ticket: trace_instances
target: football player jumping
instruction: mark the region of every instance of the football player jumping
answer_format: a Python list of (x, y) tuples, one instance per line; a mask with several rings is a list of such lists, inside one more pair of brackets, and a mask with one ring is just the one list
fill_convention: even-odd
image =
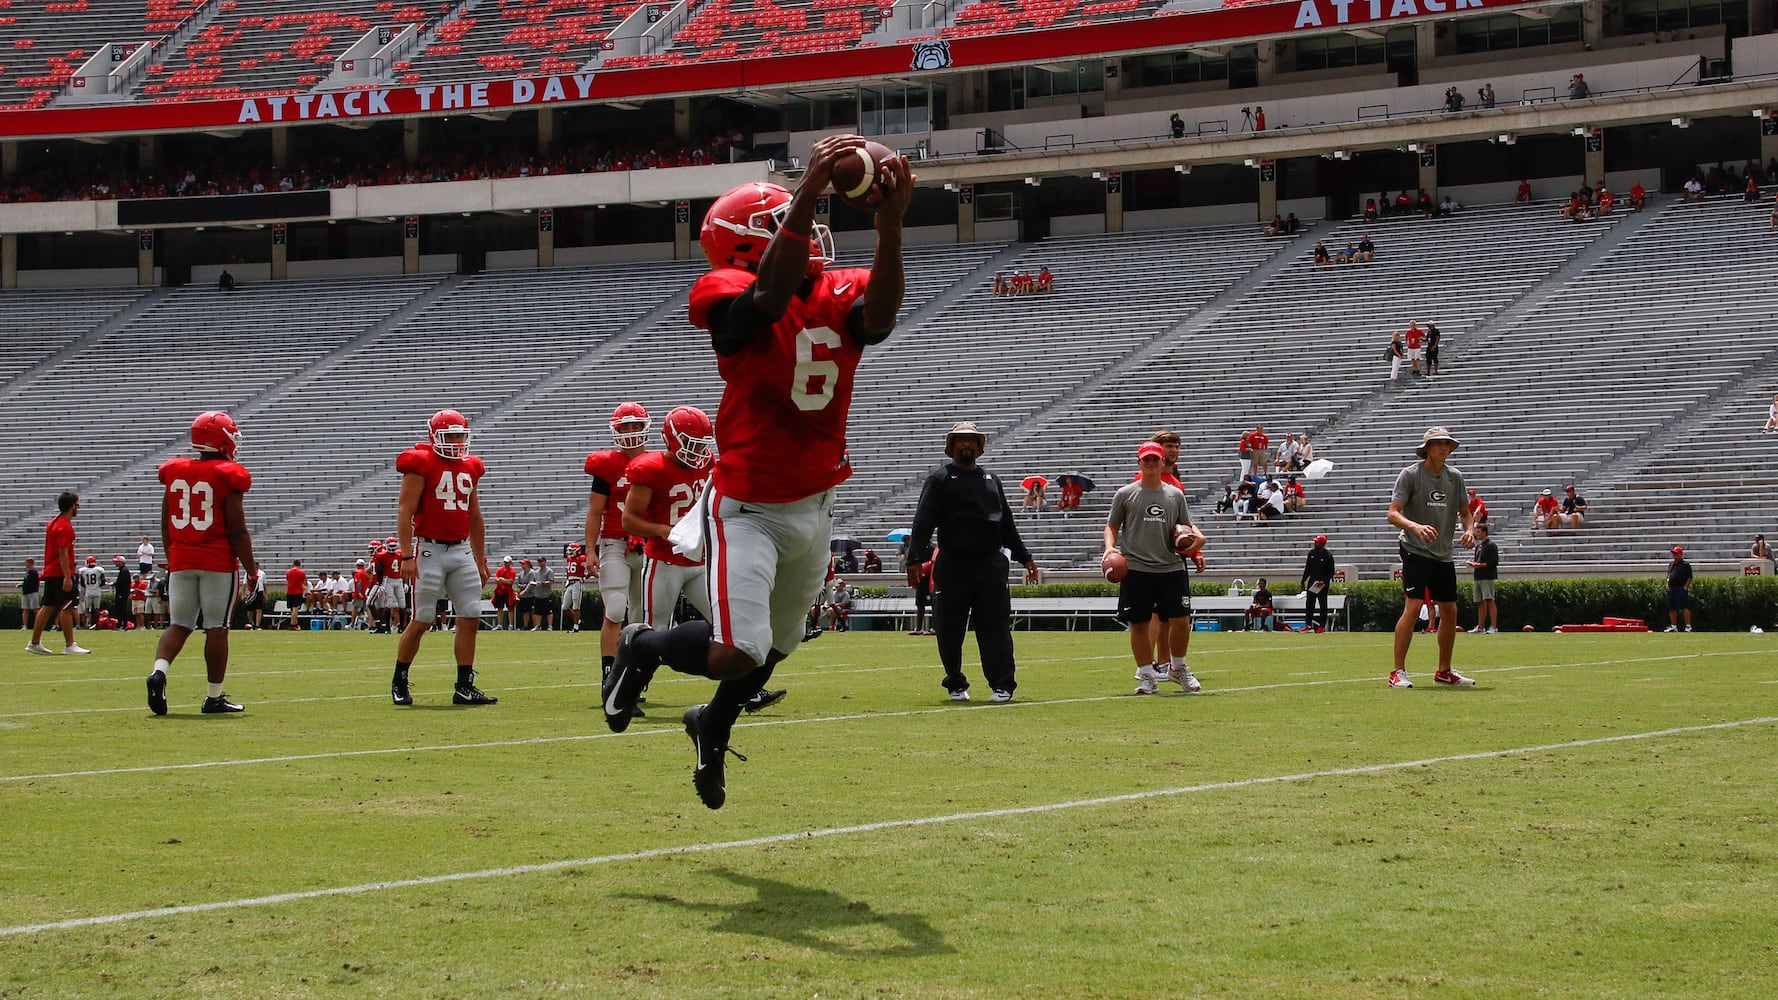
[(485, 526), (476, 486), (486, 471), (481, 458), (469, 454), (471, 433), (467, 418), (455, 409), (439, 410), (429, 421), (429, 440), (401, 453), (395, 467), (404, 476), (399, 500), (397, 551), (410, 554), (399, 566), (409, 599), (409, 621), (400, 636), (391, 690), (394, 705), (413, 705), (407, 673), (424, 637), (437, 615), (437, 601), (448, 595), (456, 615), (455, 650), (458, 673), (452, 703), (459, 705), (484, 705), (498, 702), (476, 688), (474, 665), (482, 589), (490, 575), (485, 553)]
[(851, 472), (846, 447), (847, 417), (861, 352), (891, 335), (903, 297), (902, 219), (913, 193), (914, 174), (901, 156), (886, 162), (884, 197), (875, 214), (876, 250), (871, 269), (832, 269), (832, 240), (826, 227), (815, 224), (816, 203), (828, 188), (835, 161), (866, 143), (861, 136), (842, 134), (815, 142), (796, 193), (766, 182), (740, 185), (715, 200), (703, 222), (700, 240), (712, 267), (692, 288), (688, 318), (709, 333), (725, 388), (716, 420), (717, 453), (704, 532), (712, 619), (658, 631), (641, 622), (624, 628), (603, 694), (607, 725), (615, 732), (628, 727), (631, 708), (659, 665), (720, 681), (711, 703), (689, 708), (682, 719), (695, 751), (694, 787), (707, 808), (721, 808), (726, 798), (724, 766), (731, 728), (748, 701), (764, 688), (774, 669), (803, 639), (805, 615), (824, 578), (829, 556), (835, 489)]

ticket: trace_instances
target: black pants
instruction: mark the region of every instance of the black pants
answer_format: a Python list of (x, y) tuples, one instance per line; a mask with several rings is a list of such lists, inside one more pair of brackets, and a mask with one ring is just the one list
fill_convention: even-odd
[[(1307, 626), (1326, 628), (1329, 623), (1329, 617), (1327, 595), (1327, 589), (1324, 585), (1320, 591), (1310, 590), (1306, 591), (1305, 606), (1305, 618)], [(1315, 609), (1318, 603), (1320, 609), (1318, 617)]]
[(112, 616), (120, 622), (134, 621), (130, 609), (130, 599), (127, 594), (122, 595), (114, 595), (112, 606)]
[(943, 687), (954, 692), (968, 689), (969, 682), (962, 672), (962, 650), (965, 632), (973, 623), (984, 676), (992, 689), (1010, 692), (1016, 689), (1014, 654), (1010, 625), (1010, 594), (1007, 580), (1009, 561), (1000, 551), (982, 556), (959, 556), (942, 551), (933, 570), (933, 617), (940, 660), (945, 672)]

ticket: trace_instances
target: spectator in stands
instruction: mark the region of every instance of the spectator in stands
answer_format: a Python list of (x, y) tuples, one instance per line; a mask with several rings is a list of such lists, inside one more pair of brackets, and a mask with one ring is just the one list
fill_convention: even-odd
[(1425, 332), (1418, 327), (1417, 322), (1411, 320), (1409, 326), (1403, 334), (1403, 339), (1406, 345), (1408, 358), (1411, 363), (1413, 373), (1417, 376), (1422, 374), (1425, 357)]
[(1258, 581), (1249, 606), (1244, 613), (1243, 631), (1262, 631), (1271, 631), (1275, 617), (1274, 600), (1266, 579), (1262, 577)]
[(1487, 523), (1478, 523), (1474, 528), (1476, 540), (1474, 552), (1468, 563), (1473, 573), (1473, 595), (1477, 608), (1477, 625), (1468, 631), (1472, 634), (1496, 634), (1498, 630), (1498, 612), (1495, 594), (1499, 556), (1498, 546), (1490, 540)]
[(1400, 387), (1399, 378), (1403, 361), (1406, 356), (1406, 352), (1400, 331), (1392, 331), (1390, 343), (1386, 349), (1385, 357), (1390, 362), (1389, 377), (1391, 386)]
[(1364, 233), (1357, 245), (1353, 258), (1356, 262), (1369, 263), (1374, 259), (1376, 248), (1368, 233)]
[(1429, 219), (1433, 217), (1436, 211), (1436, 207), (1433, 197), (1424, 188), (1420, 188), (1417, 193), (1415, 210), (1419, 214)]
[(1775, 394), (1768, 411), (1768, 418), (1764, 427), (1761, 433), (1771, 433), (1778, 432), (1778, 394)]
[(1335, 263), (1340, 264), (1346, 264), (1356, 262), (1358, 251), (1357, 244), (1349, 241), (1343, 248), (1336, 252)]
[(1254, 429), (1245, 433), (1240, 441), (1239, 450), (1242, 460), (1242, 467), (1241, 471), (1244, 476), (1250, 475), (1257, 478), (1265, 475), (1269, 467), (1268, 451), (1270, 440), (1261, 424), (1256, 424)]
[(1531, 184), (1527, 180), (1521, 179), (1515, 192), (1512, 202), (1514, 204), (1529, 204), (1533, 201)]
[(1486, 524), (1488, 520), (1488, 510), (1482, 497), (1477, 490), (1471, 489), (1467, 490), (1468, 501), (1468, 508), (1473, 522), (1479, 525)]
[(1640, 182), (1636, 180), (1629, 191), (1629, 205), (1632, 211), (1641, 211), (1646, 202), (1646, 190)]
[(1576, 73), (1571, 78), (1569, 85), (1569, 99), (1583, 99), (1589, 97), (1590, 89), (1582, 73)]
[(872, 549), (864, 549), (861, 567), (863, 572), (869, 574), (879, 574), (883, 572), (882, 562), (879, 556)]
[(836, 578), (827, 601), (823, 606), (823, 612), (828, 619), (827, 631), (843, 632), (849, 631), (849, 616), (852, 606), (853, 594), (843, 578)]
[(1560, 213), (1564, 218), (1574, 222), (1580, 222), (1591, 218), (1591, 212), (1587, 201), (1578, 190), (1571, 194), (1569, 201), (1561, 208)]
[(1436, 324), (1429, 324), (1426, 330), (1425, 347), (1425, 374), (1430, 377), (1438, 374), (1440, 348), (1442, 335)]
[(1295, 436), (1284, 432), (1281, 436), (1282, 443), (1277, 450), (1273, 468), (1276, 472), (1289, 472), (1294, 465), (1296, 458), (1296, 451), (1297, 445)]
[(1177, 112), (1170, 114), (1169, 123), (1169, 129), (1171, 137), (1175, 139), (1180, 139), (1184, 137), (1185, 131), (1185, 123), (1179, 114)]
[(1235, 509), (1236, 497), (1234, 483), (1225, 483), (1223, 497), (1214, 505), (1214, 512), (1218, 514), (1232, 513)]
[(238, 290), (239, 286), (237, 281), (230, 271), (224, 269), (221, 273), (218, 280), (218, 291), (231, 292)]
[(301, 630), (300, 613), (305, 605), (307, 587), (307, 574), (302, 568), (301, 559), (293, 559), (291, 565), (286, 572), (286, 601), (289, 612), (289, 618), (285, 630)]
[(1040, 477), (1032, 479), (1021, 505), (1021, 512), (1028, 511), (1038, 514), (1042, 511), (1045, 499), (1046, 480)]
[(1394, 666), (1388, 681), (1390, 688), (1412, 688), (1405, 663), (1421, 608), (1430, 603), (1438, 605), (1438, 669), (1434, 677), (1436, 684), (1471, 685), (1475, 682), (1452, 669), (1451, 656), (1454, 646), (1457, 592), (1453, 553), (1453, 536), (1460, 522), (1463, 531), (1458, 543), (1468, 548), (1474, 545), (1473, 522), (1456, 498), (1465, 495), (1466, 486), (1462, 472), (1446, 462), (1460, 443), (1445, 427), (1430, 427), (1415, 452), (1420, 461), (1403, 469), (1393, 486), (1388, 522), (1400, 530), (1404, 608), (1395, 628)]
[(1405, 188), (1394, 199), (1394, 205), (1393, 214), (1404, 217), (1412, 214), (1414, 209), (1414, 199)]
[(1481, 108), (1486, 109), (1491, 109), (1495, 108), (1496, 98), (1491, 82), (1484, 85), (1478, 92), (1478, 96)]
[(1558, 521), (1571, 529), (1577, 529), (1583, 523), (1585, 514), (1587, 510), (1587, 502), (1581, 497), (1577, 495), (1573, 484), (1567, 484), (1564, 488), (1565, 496), (1562, 501)]
[(1771, 550), (1762, 533), (1755, 535), (1754, 540), (1750, 548), (1749, 557), (1755, 559), (1772, 560)]
[(1669, 616), (1669, 625), (1664, 631), (1670, 633), (1680, 631), (1679, 622), (1682, 613), (1684, 620), (1684, 632), (1692, 632), (1692, 618), (1689, 603), (1689, 589), (1693, 580), (1693, 569), (1684, 558), (1684, 547), (1676, 546), (1671, 549), (1672, 560), (1666, 572), (1667, 592), (1666, 604)]
[(1059, 497), (1056, 506), (1057, 510), (1067, 516), (1078, 509), (1085, 491), (1078, 481), (1071, 477), (1067, 477), (1062, 483)]
[[(1114, 552), (1122, 555), (1127, 571), (1119, 585), (1119, 616), (1129, 626), (1131, 649), (1136, 662), (1137, 694), (1156, 694), (1161, 680), (1177, 683), (1189, 694), (1203, 689), (1187, 664), (1191, 625), (1189, 579), (1182, 558), (1200, 550), (1205, 538), (1192, 523), (1183, 491), (1163, 481), (1165, 450), (1161, 444), (1148, 440), (1137, 449), (1141, 477), (1119, 489), (1112, 501), (1103, 534), (1102, 571), (1110, 566)], [(1167, 634), (1168, 662), (1164, 670), (1154, 658), (1155, 643), (1150, 624), (1158, 618)]]
[(1584, 183), (1578, 188), (1576, 193), (1586, 207), (1592, 208), (1596, 203), (1595, 189), (1591, 186)]
[(1298, 471), (1305, 468), (1314, 461), (1314, 453), (1312, 444), (1308, 433), (1302, 433), (1298, 438), (1296, 458), (1291, 471)]
[(1769, 228), (1778, 228), (1778, 193), (1775, 193), (1774, 206), (1769, 217)]
[(1322, 633), (1329, 624), (1328, 593), (1336, 573), (1335, 562), (1327, 547), (1327, 536), (1323, 534), (1314, 537), (1311, 551), (1308, 555), (1301, 575), (1300, 586), (1305, 598), (1305, 630), (1312, 629), (1317, 633)]
[(1262, 236), (1269, 236), (1283, 235), (1285, 231), (1285, 225), (1282, 217), (1275, 214), (1274, 218), (1271, 222), (1262, 224), (1261, 228)]
[(1688, 203), (1695, 200), (1701, 202), (1704, 196), (1704, 185), (1698, 176), (1694, 174), (1685, 181), (1683, 186), (1682, 203)]
[(1053, 294), (1054, 277), (1047, 265), (1043, 265), (1035, 279), (1035, 291), (1041, 294)]
[(1286, 214), (1284, 222), (1285, 234), (1293, 236), (1299, 233), (1301, 229), (1301, 222), (1297, 217), (1293, 211)]
[(1236, 499), (1234, 508), (1237, 519), (1242, 516), (1253, 517), (1257, 515), (1258, 497), (1258, 488), (1254, 480), (1251, 476), (1244, 475), (1236, 488)]
[(1541, 492), (1534, 505), (1534, 522), (1553, 531), (1559, 526), (1559, 516), (1560, 506), (1559, 502), (1554, 496), (1552, 490), (1546, 488)]
[[(1320, 265), (1326, 265), (1331, 263), (1331, 259), (1327, 249), (1322, 241), (1317, 241), (1314, 248), (1312, 258), (1315, 264)], [(1778, 209), (1775, 209), (1774, 218), (1778, 220)]]
[(1280, 482), (1274, 478), (1269, 478), (1259, 487), (1258, 498), (1259, 502), (1256, 508), (1256, 520), (1262, 522), (1282, 518), (1286, 512), (1286, 497)]
[(1367, 198), (1362, 213), (1362, 217), (1366, 223), (1374, 223), (1378, 221), (1380, 216), (1379, 208), (1375, 199)]
[(1293, 513), (1302, 511), (1306, 504), (1306, 493), (1297, 475), (1290, 475), (1282, 486), (1285, 510)]
[(1451, 194), (1446, 192), (1439, 203), (1438, 210), (1439, 217), (1450, 217), (1460, 210), (1462, 206), (1457, 202)]
[(1616, 203), (1616, 199), (1612, 192), (1601, 184), (1598, 190), (1597, 199), (1597, 214), (1602, 217), (1610, 213)]
[(969, 682), (962, 672), (962, 647), (966, 630), (973, 625), (984, 676), (990, 684), (992, 703), (1010, 702), (1017, 685), (1011, 623), (1007, 552), (1025, 568), (1024, 581), (1032, 584), (1039, 578), (1039, 567), (1021, 539), (1000, 480), (977, 464), (977, 457), (984, 452), (988, 437), (974, 422), (960, 421), (945, 436), (946, 463), (927, 476), (916, 510), (909, 542), (914, 559), (924, 562), (935, 540), (942, 553), (934, 562), (932, 580), (939, 655), (944, 673), (941, 683), (953, 701), (968, 701)]
[(31, 628), (41, 604), (41, 580), (34, 558), (26, 558), (24, 572), (20, 586), (21, 600), (21, 630)]

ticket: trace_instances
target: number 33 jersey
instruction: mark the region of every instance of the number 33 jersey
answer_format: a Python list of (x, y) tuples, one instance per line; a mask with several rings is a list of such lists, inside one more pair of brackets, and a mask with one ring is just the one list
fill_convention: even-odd
[[(739, 353), (718, 357), (718, 371), (726, 384), (715, 426), (718, 452), (713, 484), (721, 495), (744, 501), (775, 503), (796, 501), (832, 488), (851, 474), (846, 445), (847, 418), (861, 349), (848, 334), (847, 314), (869, 284), (869, 269), (828, 269), (815, 277), (808, 294), (793, 296), (784, 315)], [(692, 324), (708, 331), (715, 308), (749, 289), (756, 279), (752, 272), (723, 267), (700, 278), (691, 291), (689, 315)]]
[(400, 474), (420, 476), (424, 484), (413, 522), (413, 532), (417, 537), (450, 542), (462, 541), (469, 536), (471, 502), (478, 481), (485, 474), (485, 465), (479, 457), (471, 455), (456, 460), (439, 457), (428, 443), (421, 443), (405, 451), (397, 458), (396, 469)]
[(251, 476), (247, 469), (233, 461), (185, 456), (169, 459), (159, 467), (158, 478), (165, 487), (166, 524), (168, 537), (167, 559), (169, 571), (198, 570), (235, 573), (236, 560), (224, 521), (224, 503), (231, 494), (245, 494), (251, 487)]

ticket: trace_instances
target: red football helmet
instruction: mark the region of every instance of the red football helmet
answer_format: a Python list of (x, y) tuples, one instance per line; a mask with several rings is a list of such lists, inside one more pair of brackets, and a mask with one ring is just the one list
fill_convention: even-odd
[(383, 551), (384, 547), (384, 542), (380, 539), (374, 539), (369, 542), (368, 549), (373, 552)]
[(468, 454), (471, 436), (468, 420), (463, 414), (453, 409), (443, 409), (434, 414), (429, 422), (429, 437), (434, 453), (443, 458), (454, 460), (463, 458)]
[[(649, 431), (652, 425), (652, 420), (646, 408), (634, 401), (627, 401), (615, 407), (609, 422), (614, 444), (619, 449), (641, 448), (646, 447)], [(640, 423), (640, 428), (628, 431), (620, 430), (620, 425)]]
[[(736, 187), (722, 195), (711, 205), (702, 224), (700, 242), (712, 268), (734, 267), (756, 272), (769, 241), (784, 223), (792, 195), (787, 189), (775, 184), (755, 182)], [(817, 275), (834, 260), (832, 235), (827, 225), (815, 224), (810, 235), (810, 254), (807, 271), (810, 276)]]
[(667, 451), (678, 461), (690, 469), (703, 469), (708, 467), (713, 459), (715, 443), (713, 424), (705, 412), (695, 407), (679, 406), (668, 412), (663, 425), (663, 438)]
[(391, 552), (398, 552), (400, 543), (396, 536), (389, 536), (383, 543), (386, 551)]
[(580, 542), (569, 542), (565, 548), (565, 554), (567, 558), (572, 559), (579, 558), (584, 555), (585, 550), (584, 543)]
[(241, 439), (240, 431), (232, 418), (222, 411), (206, 411), (195, 418), (190, 429), (191, 442), (194, 449), (201, 452), (220, 454), (225, 459), (233, 461)]

